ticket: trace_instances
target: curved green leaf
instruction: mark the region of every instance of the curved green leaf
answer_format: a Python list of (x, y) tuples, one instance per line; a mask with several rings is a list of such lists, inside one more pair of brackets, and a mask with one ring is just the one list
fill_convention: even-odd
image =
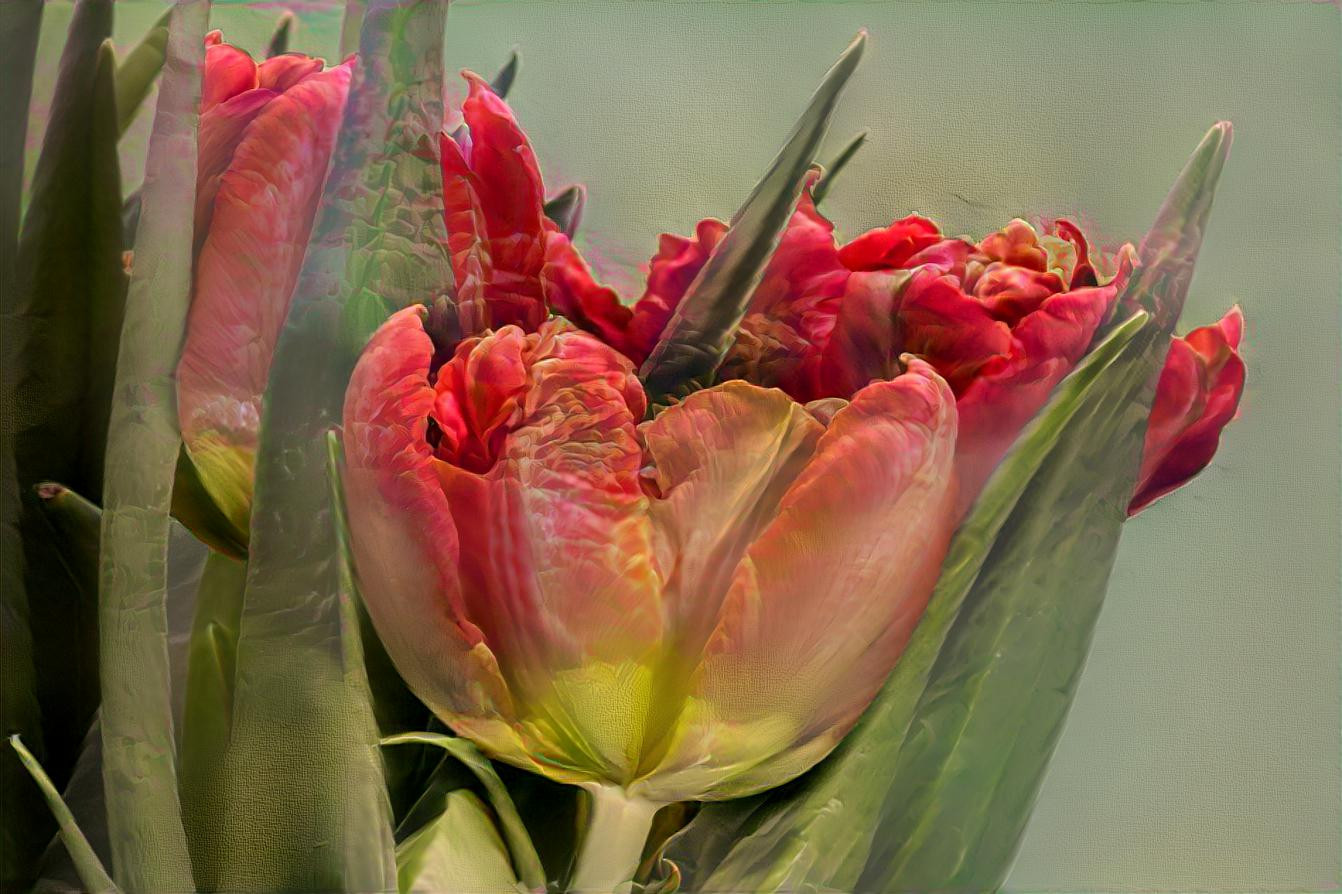
[(544, 890), (546, 883), (545, 873), (529, 834), (508, 792), (487, 758), (469, 741), (458, 737), (422, 732), (413, 732), (387, 737), (382, 740), (382, 745), (425, 744), (442, 748), (468, 768), (482, 784), (499, 819), (518, 875), (527, 887), (533, 890)]
[(860, 60), (867, 37), (862, 31), (827, 73), (778, 155), (730, 222), (729, 230), (685, 294), (639, 373), (653, 405), (680, 394), (689, 384), (705, 382), (715, 371), (732, 345), (741, 319), (787, 224), (840, 96)]
[(11, 746), (41, 791), (57, 821), (62, 838), (78, 870), (81, 881), (87, 891), (102, 894), (119, 891), (76, 822), (73, 816), (48, 776), (39, 763), (22, 743), (18, 735), (11, 735), (9, 739)]
[(172, 483), (180, 444), (173, 382), (190, 300), (192, 210), (194, 206), (197, 120), (208, 0), (184, 0), (173, 8), (166, 66), (150, 142), (143, 193), (144, 214), (138, 229), (135, 267), (123, 330), (107, 447), (107, 475), (102, 516), (101, 603), (104, 774), (114, 869), (117, 879), (128, 892), (188, 890), (194, 887), (178, 796), (166, 616), (167, 556)]

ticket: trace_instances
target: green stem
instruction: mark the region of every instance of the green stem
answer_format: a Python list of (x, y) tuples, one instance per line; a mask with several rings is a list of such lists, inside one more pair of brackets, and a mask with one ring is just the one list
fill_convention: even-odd
[(568, 888), (576, 894), (623, 894), (630, 890), (654, 816), (663, 804), (627, 796), (623, 788), (595, 784), (583, 785), (589, 795), (589, 813), (583, 839)]

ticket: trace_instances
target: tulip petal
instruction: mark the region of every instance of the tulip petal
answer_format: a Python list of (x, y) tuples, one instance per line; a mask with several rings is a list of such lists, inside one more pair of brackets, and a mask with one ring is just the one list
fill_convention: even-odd
[[(871, 384), (834, 417), (813, 458), (782, 499), (779, 514), (750, 549), (737, 570), (718, 625), (708, 645), (670, 749), (659, 767), (636, 785), (641, 795), (665, 800), (739, 797), (779, 783), (815, 764), (850, 729), (888, 675), (920, 617), (936, 579), (954, 525), (952, 463), (956, 431), (954, 396), (929, 365), (910, 357), (909, 372), (892, 381)], [(714, 755), (711, 767), (702, 765), (702, 754)]]
[(265, 387), (272, 353), (302, 261), (350, 79), (348, 63), (316, 75), (266, 104), (248, 125), (219, 184), (208, 232), (197, 260), (194, 293), (184, 348), (178, 371), (178, 406), (184, 441), (211, 496), (238, 530), (247, 530), (252, 484), (252, 469), (260, 419), (260, 399)]
[(290, 89), (309, 77), (323, 71), (324, 60), (295, 53), (287, 53), (266, 59), (257, 66), (257, 86), (282, 93)]
[(216, 31), (207, 35), (206, 61), (202, 84), (201, 113), (206, 113), (215, 106), (239, 94), (258, 87), (257, 66), (248, 53), (234, 46), (222, 43), (220, 33)]
[(470, 91), (461, 111), (470, 134), (467, 148), (444, 133), (441, 141), (445, 210), (454, 267), (463, 306), (488, 309), (487, 325), (496, 329), (513, 323), (533, 332), (547, 315), (540, 276), (545, 263), (546, 224), (543, 185), (536, 156), (509, 108), (477, 74), (464, 72)]
[[(490, 376), (469, 374), (493, 366), (492, 353), (517, 357), (525, 378), (489, 404), (508, 410), (492, 467), (481, 473), (441, 459), (435, 464), (460, 543), (459, 563), (464, 609), (497, 656), (518, 703), (527, 706), (526, 724), (548, 762), (600, 768), (609, 780), (631, 774), (643, 743), (640, 727), (650, 696), (651, 669), (662, 634), (660, 582), (652, 563), (651, 527), (638, 477), (641, 458), (635, 427), (644, 410), (642, 393), (628, 359), (564, 321), (552, 319), (528, 336), (512, 327), (479, 339), (451, 363), (466, 366), (466, 393), (493, 388)], [(439, 388), (453, 386), (451, 374), (440, 371)], [(449, 409), (461, 403), (455, 400), (437, 405)]]
[(202, 113), (199, 127), (196, 198), (194, 221), (193, 257), (197, 256), (209, 230), (220, 182), (250, 124), (263, 108), (279, 94), (273, 90), (256, 88), (235, 95)]
[(1209, 464), (1219, 445), (1221, 430), (1235, 417), (1245, 384), (1246, 367), (1238, 351), (1243, 329), (1243, 317), (1238, 307), (1234, 307), (1218, 323), (1193, 330), (1186, 337), (1173, 339), (1160, 376), (1147, 429), (1138, 484), (1128, 510), (1130, 516), (1184, 484)]
[(343, 411), (346, 470), (343, 478), (353, 550), (362, 596), (378, 633), (407, 683), (433, 711), (444, 718), (462, 718), (476, 740), (500, 750), (515, 746), (515, 736), (497, 719), (512, 715), (512, 698), (482, 633), (465, 618), (457, 565), (459, 546), (454, 523), (438, 481), (426, 432), (436, 393), (427, 379), (435, 348), (423, 327), (425, 308), (414, 306), (397, 312), (375, 333), (352, 374)]
[(676, 651), (694, 660), (710, 636), (739, 561), (749, 547), (776, 515), (781, 498), (813, 454), (825, 427), (783, 392), (734, 381), (694, 393), (644, 424), (641, 433), (659, 498), (651, 506), (658, 569), (665, 583), (664, 597)]

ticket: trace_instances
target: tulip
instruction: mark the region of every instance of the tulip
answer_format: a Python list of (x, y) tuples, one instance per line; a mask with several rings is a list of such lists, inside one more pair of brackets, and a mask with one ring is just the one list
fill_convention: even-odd
[(323, 60), (296, 54), (278, 55), (257, 65), (246, 52), (222, 42), (218, 31), (208, 35), (200, 114), (193, 250), (193, 292), (186, 337), (177, 372), (178, 410), (184, 444), (206, 490), (244, 544), (248, 527), (261, 407), (271, 360), (299, 273), (349, 87), (353, 60), (326, 70)]
[(1209, 464), (1218, 447), (1221, 431), (1236, 415), (1245, 384), (1245, 365), (1238, 351), (1243, 329), (1243, 315), (1235, 306), (1215, 325), (1202, 327), (1173, 340), (1159, 379), (1147, 430), (1137, 487), (1128, 510), (1133, 515), (1154, 501), (1180, 487)]
[(734, 380), (700, 391), (643, 423), (647, 400), (629, 359), (563, 319), (552, 318), (528, 332), (513, 324), (460, 342), (450, 354), (425, 331), (426, 309), (412, 306), (393, 315), (375, 334), (355, 367), (344, 404), (345, 485), (353, 550), (364, 600), (380, 637), (408, 685), (447, 725), (495, 758), (592, 792), (594, 811), (572, 887), (582, 890), (629, 880), (655, 808), (670, 801), (731, 799), (771, 788), (808, 770), (839, 742), (875, 696), (902, 651), (930, 596), (955, 522), (952, 466), (957, 420), (950, 388), (928, 363), (907, 356), (903, 374), (860, 388), (851, 399), (801, 405), (777, 390)]

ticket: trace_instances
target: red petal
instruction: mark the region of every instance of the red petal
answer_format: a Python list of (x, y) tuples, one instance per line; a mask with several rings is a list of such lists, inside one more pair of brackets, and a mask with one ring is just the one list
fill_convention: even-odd
[(664, 233), (660, 238), (658, 254), (651, 261), (647, 287), (644, 294), (634, 306), (624, 352), (637, 363), (642, 363), (651, 352), (688, 288), (727, 231), (727, 223), (714, 219), (703, 219), (696, 227), (695, 236), (687, 238)]
[(1130, 516), (1185, 483), (1208, 465), (1217, 450), (1222, 429), (1234, 418), (1245, 386), (1246, 367), (1237, 350), (1242, 336), (1243, 317), (1236, 306), (1219, 323), (1198, 329), (1172, 341), (1158, 384), (1145, 439), (1142, 464), (1135, 493), (1128, 509)]
[(931, 246), (943, 241), (938, 226), (930, 220), (916, 215), (912, 215), (896, 221), (887, 227), (871, 230), (854, 239), (839, 250), (839, 258), (844, 265), (853, 271), (873, 271), (906, 267), (913, 256)]
[(258, 86), (280, 92), (285, 92), (309, 77), (323, 70), (325, 60), (294, 53), (288, 53), (266, 59), (257, 68)]

